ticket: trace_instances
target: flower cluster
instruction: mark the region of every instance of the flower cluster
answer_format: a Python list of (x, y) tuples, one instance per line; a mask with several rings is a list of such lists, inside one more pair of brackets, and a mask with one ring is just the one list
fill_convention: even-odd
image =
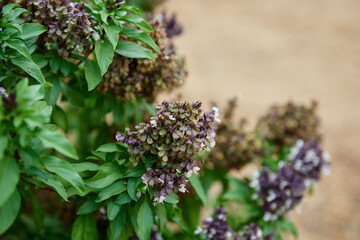
[(45, 45), (49, 49), (57, 49), (59, 55), (65, 58), (69, 56), (74, 51), (82, 53), (88, 49), (90, 45), (90, 38), (98, 39), (98, 34), (94, 29), (95, 22), (85, 10), (84, 5), (77, 2), (72, 2), (68, 0), (63, 1), (57, 0), (35, 0), (29, 2), (27, 7), (33, 12), (34, 19), (33, 21), (40, 23), (47, 27), (48, 31), (39, 39), (40, 43)]
[[(167, 90), (171, 90), (183, 84), (184, 80), (187, 75), (185, 68), (184, 58), (180, 57), (174, 44), (166, 35), (166, 31), (164, 25), (158, 21), (154, 21), (150, 24), (154, 28), (154, 33), (149, 33), (150, 36), (160, 48), (160, 53), (155, 53), (156, 60), (129, 58), (116, 54), (115, 53), (114, 59), (98, 88), (99, 92), (109, 92), (118, 98), (126, 100), (132, 99), (136, 97), (144, 97), (153, 102), (158, 93)], [(123, 40), (131, 41), (132, 40), (122, 36)]]
[(252, 197), (262, 200), (262, 207), (265, 213), (264, 218), (265, 221), (275, 220), (281, 215), (289, 211), (301, 202), (304, 190), (319, 180), (321, 173), (328, 174), (330, 167), (330, 156), (328, 152), (323, 152), (319, 144), (314, 142), (304, 143), (303, 140), (298, 140), (296, 145), (292, 148), (288, 158), (289, 158), (289, 163), (287, 166), (284, 162), (280, 162), (279, 170), (274, 174), (270, 173), (269, 169), (263, 167), (260, 173), (256, 172), (255, 177), (250, 185), (256, 189), (256, 194)]
[(321, 175), (321, 174), (328, 175), (330, 172), (330, 159), (331, 161), (330, 154), (326, 151), (322, 151), (321, 146), (315, 142), (306, 143), (302, 140), (298, 140), (295, 146), (291, 150), (289, 155), (289, 159), (291, 162), (291, 166), (303, 176), (305, 180), (305, 185), (308, 187), (318, 181)]
[(209, 156), (208, 155), (209, 161), (208, 162), (212, 164), (212, 167), (226, 170), (239, 169), (248, 163), (263, 156), (265, 151), (261, 140), (256, 133), (245, 131), (246, 120), (242, 119), (239, 124), (234, 124), (232, 120), (236, 106), (237, 97), (236, 97), (229, 101), (228, 106), (225, 111), (222, 123), (218, 127), (216, 138), (216, 146)]
[(239, 240), (273, 240), (273, 234), (271, 233), (264, 235), (263, 232), (259, 226), (254, 223), (252, 223), (249, 225), (244, 227), (243, 232), (242, 230), (239, 234)]
[(195, 174), (200, 170), (195, 159), (196, 154), (215, 146), (215, 132), (217, 125), (220, 121), (218, 117), (219, 116), (218, 109), (214, 107), (211, 112), (202, 113), (200, 102), (188, 103), (187, 102), (181, 103), (176, 102), (171, 105), (167, 102), (157, 105), (157, 114), (150, 118), (150, 123), (142, 123), (136, 126), (136, 131), (131, 132), (128, 128), (125, 134), (121, 133), (117, 134), (116, 140), (125, 143), (129, 146), (130, 160), (135, 164), (144, 159), (145, 154), (150, 154), (158, 159), (153, 168), (149, 168), (142, 178), (147, 187), (155, 190), (155, 201), (162, 202), (169, 193), (176, 192), (186, 192), (185, 186), (188, 178)]
[(317, 103), (313, 102), (310, 107), (302, 105), (297, 105), (289, 101), (285, 106), (275, 106), (271, 107), (267, 114), (260, 119), (257, 125), (257, 133), (264, 135), (265, 139), (272, 141), (277, 145), (282, 146), (295, 144), (298, 139), (302, 139), (306, 142), (311, 141), (319, 141), (320, 137), (318, 133), (319, 119), (316, 113), (317, 107)]
[(146, 173), (142, 176), (142, 180), (145, 184), (155, 190), (154, 197), (154, 201), (162, 203), (165, 199), (167, 194), (168, 195), (174, 192), (179, 192), (186, 193), (186, 186), (187, 182), (188, 182), (184, 176), (179, 176), (171, 171), (171, 167), (165, 166), (167, 167), (160, 168), (153, 170), (152, 168), (148, 168)]
[(251, 186), (255, 188), (257, 192), (253, 197), (255, 199), (262, 199), (262, 207), (265, 213), (264, 218), (265, 221), (272, 221), (276, 220), (279, 216), (287, 212), (297, 205), (302, 200), (303, 194), (305, 187), (304, 183), (304, 179), (301, 174), (291, 167), (287, 166), (281, 166), (274, 176), (271, 174), (268, 168), (262, 168), (261, 172), (255, 177), (251, 183)]
[(208, 240), (240, 240), (239, 236), (229, 227), (227, 222), (226, 221), (226, 216), (225, 207), (221, 206), (215, 210), (215, 213), (213, 217), (210, 217), (203, 221), (204, 227), (198, 227), (198, 228), (195, 233), (197, 235), (201, 233), (204, 233), (206, 237), (205, 239)]

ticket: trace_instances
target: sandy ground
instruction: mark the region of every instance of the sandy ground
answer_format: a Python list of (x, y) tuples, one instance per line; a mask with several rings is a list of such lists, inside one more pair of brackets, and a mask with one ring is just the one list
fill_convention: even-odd
[(201, 100), (205, 102), (214, 100), (224, 105), (228, 99), (237, 92), (241, 92), (243, 96), (240, 103), (239, 116), (245, 116), (253, 123), (273, 103), (283, 103), (290, 99), (298, 102), (309, 103), (311, 99), (317, 99), (320, 103), (320, 114), (322, 118), (322, 131), (326, 134), (325, 147), (331, 152), (333, 159), (332, 175), (323, 179), (313, 195), (307, 197), (303, 204), (303, 212), (292, 216), (300, 232), (299, 240), (335, 240), (358, 239), (360, 235), (360, 150), (360, 10), (360, 0), (320, 0), (316, 1), (306, 0), (301, 1), (283, 0), (262, 1), (230, 0), (219, 1), (211, 0), (168, 0), (167, 9), (178, 13), (178, 17), (184, 25), (186, 33), (176, 41), (181, 51), (187, 58), (190, 75), (186, 84), (180, 91), (186, 100)]

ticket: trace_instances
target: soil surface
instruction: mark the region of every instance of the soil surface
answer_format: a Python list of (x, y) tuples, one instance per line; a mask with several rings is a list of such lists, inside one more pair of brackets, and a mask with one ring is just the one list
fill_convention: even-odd
[[(360, 0), (321, 0), (317, 1), (305, 0), (301, 1), (283, 0), (262, 1), (236, 0), (171, 0), (165, 5), (168, 10), (177, 12), (178, 17), (185, 27), (185, 34), (176, 40), (181, 52), (186, 56), (188, 68), (190, 74), (184, 87), (177, 91), (183, 94), (183, 100), (201, 100), (206, 103), (214, 100), (221, 106), (237, 92), (242, 92), (238, 112), (238, 117), (247, 117), (253, 126), (258, 117), (273, 103), (284, 103), (288, 100), (309, 104), (312, 99), (318, 100), (320, 104), (319, 113), (322, 119), (322, 131), (325, 136), (324, 142), (326, 148), (332, 155), (332, 175), (323, 178), (312, 196), (307, 196), (303, 202), (301, 215), (294, 213), (291, 217), (299, 228), (299, 240), (344, 240), (359, 239), (360, 232), (360, 117)], [(162, 96), (166, 99), (173, 99), (177, 93)]]

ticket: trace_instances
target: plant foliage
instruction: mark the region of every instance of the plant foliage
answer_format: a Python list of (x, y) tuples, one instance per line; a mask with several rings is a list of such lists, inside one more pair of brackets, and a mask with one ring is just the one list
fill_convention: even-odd
[[(297, 236), (297, 229), (286, 217), (288, 212), (297, 207), (303, 197), (329, 168), (329, 155), (322, 150), (315, 105), (308, 107), (290, 103), (285, 106), (274, 106), (259, 122), (255, 131), (246, 131), (244, 122), (234, 123), (232, 119), (236, 101), (232, 100), (224, 115), (220, 116), (217, 106), (207, 112), (202, 109), (201, 102), (166, 102), (153, 106), (159, 92), (170, 90), (182, 84), (187, 74), (183, 58), (178, 53), (172, 38), (184, 31), (174, 15), (169, 19), (165, 13), (156, 18), (121, 0), (60, 1), (56, 0), (22, 0), (17, 1), (0, 1), (0, 197), (0, 237), (6, 239), (71, 239), (75, 240), (118, 239), (281, 239), (287, 232)], [(253, 164), (259, 168), (252, 177), (241, 179), (229, 174), (232, 169), (240, 169), (247, 164)], [(130, 1), (145, 10), (152, 10), (160, 1)], [(216, 182), (221, 182), (221, 190), (215, 196), (211, 191)], [(201, 219), (204, 213), (214, 213), (213, 218)]]

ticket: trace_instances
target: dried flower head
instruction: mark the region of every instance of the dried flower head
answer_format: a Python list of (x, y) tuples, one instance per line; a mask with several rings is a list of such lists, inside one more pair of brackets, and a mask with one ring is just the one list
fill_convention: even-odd
[(210, 153), (209, 158), (214, 168), (220, 168), (226, 170), (237, 169), (241, 168), (252, 161), (259, 158), (263, 155), (264, 151), (262, 143), (258, 136), (252, 132), (245, 132), (243, 123), (236, 126), (228, 126), (220, 125), (217, 135), (216, 140), (217, 144), (214, 150)]
[(261, 117), (257, 125), (257, 132), (263, 135), (265, 139), (272, 141), (277, 145), (281, 146), (288, 145), (294, 145), (298, 139), (302, 139), (306, 142), (311, 141), (319, 141), (320, 137), (318, 131), (319, 123), (319, 119), (316, 113), (317, 107), (317, 103), (313, 102), (310, 107), (302, 105), (297, 105), (289, 101), (286, 105), (280, 106), (276, 106), (271, 107), (267, 114)]
[(44, 25), (48, 28), (47, 32), (43, 34), (39, 40), (40, 43), (45, 45), (49, 49), (56, 49), (59, 55), (65, 58), (69, 56), (74, 51), (78, 53), (82, 53), (90, 47), (90, 38), (98, 39), (98, 35), (94, 28), (95, 22), (85, 10), (84, 5), (77, 2), (72, 2), (68, 0), (63, 1), (57, 0), (34, 0), (29, 2), (27, 7), (33, 12), (34, 21)]
[(234, 110), (236, 109), (237, 96), (229, 101), (227, 108), (225, 109), (225, 113), (222, 122), (219, 126), (217, 132), (216, 139), (217, 145), (208, 157), (209, 161), (208, 162), (212, 164), (212, 167), (226, 170), (239, 169), (246, 165), (246, 164), (263, 156), (265, 151), (261, 140), (256, 133), (245, 131), (246, 119), (241, 119), (240, 123), (236, 124), (233, 121)]
[[(155, 21), (150, 24), (154, 28), (154, 33), (149, 33), (150, 36), (160, 48), (161, 53), (155, 53), (156, 60), (128, 58), (117, 54), (115, 54), (114, 59), (98, 88), (99, 92), (109, 92), (115, 96), (125, 100), (132, 99), (136, 97), (145, 97), (150, 101), (154, 101), (158, 93), (163, 91), (170, 90), (182, 85), (187, 74), (185, 69), (184, 58), (180, 57), (174, 44), (167, 38), (164, 26), (159, 21)], [(124, 36), (122, 40), (132, 41)]]
[(264, 212), (264, 221), (272, 221), (276, 220), (279, 216), (289, 211), (295, 207), (302, 200), (303, 194), (304, 188), (305, 190), (304, 178), (301, 174), (291, 167), (289, 166), (283, 166), (274, 174), (270, 173), (269, 168), (262, 168), (261, 172), (257, 174), (251, 183), (251, 187), (255, 187), (256, 192), (252, 198), (261, 200), (261, 206)]
[(264, 235), (263, 232), (259, 226), (254, 223), (252, 223), (249, 225), (244, 227), (243, 232), (242, 230), (239, 234), (239, 240), (273, 240), (273, 234), (271, 233)]
[(187, 102), (181, 103), (176, 102), (172, 104), (165, 102), (157, 106), (157, 114), (153, 117), (151, 117), (149, 123), (141, 123), (135, 127), (136, 131), (131, 132), (128, 128), (125, 134), (121, 133), (117, 134), (116, 140), (125, 143), (129, 146), (130, 160), (135, 164), (144, 159), (145, 154), (150, 154), (154, 156), (158, 159), (155, 167), (147, 169), (147, 173), (143, 175), (142, 179), (146, 186), (155, 189), (155, 201), (162, 202), (166, 196), (173, 192), (185, 192), (187, 180), (189, 178), (200, 170), (194, 157), (199, 153), (215, 146), (215, 130), (219, 121), (218, 116), (218, 109), (214, 108), (211, 112), (202, 113), (200, 102), (188, 103)]
[(295, 146), (291, 150), (289, 155), (289, 159), (291, 162), (291, 166), (302, 175), (305, 179), (305, 185), (308, 187), (315, 183), (319, 180), (322, 173), (326, 175), (330, 174), (330, 159), (331, 161), (330, 154), (327, 152), (322, 150), (321, 146), (315, 142), (306, 143), (302, 140), (298, 140)]

